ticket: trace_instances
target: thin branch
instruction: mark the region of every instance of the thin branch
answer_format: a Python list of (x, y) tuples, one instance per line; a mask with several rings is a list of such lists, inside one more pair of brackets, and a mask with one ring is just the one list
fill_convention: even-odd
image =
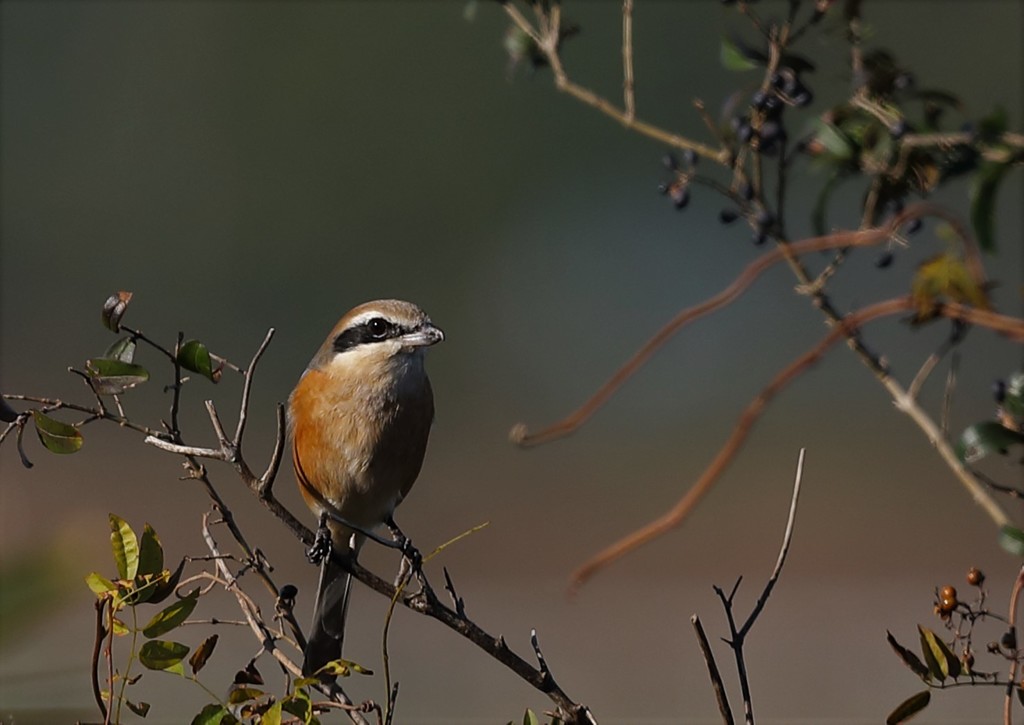
[(632, 25), (633, 0), (623, 0), (623, 23), (622, 27), (623, 41), (623, 70), (624, 76), (623, 85), (625, 116), (631, 123), (635, 118), (635, 97), (633, 61)]
[[(570, 591), (575, 591), (597, 572), (624, 555), (677, 527), (683, 522), (730, 464), (765, 407), (772, 398), (823, 356), (836, 342), (853, 335), (858, 328), (869, 321), (914, 309), (914, 303), (910, 297), (902, 297), (874, 304), (849, 314), (816, 345), (784, 368), (746, 407), (729, 438), (694, 484), (672, 508), (650, 523), (634, 531), (589, 559), (570, 576)], [(974, 499), (990, 516), (999, 528), (1010, 520), (999, 506), (955, 456), (955, 452), (942, 437), (935, 424), (890, 376), (884, 375), (882, 380), (897, 408), (911, 417), (923, 430), (951, 469), (968, 489)], [(937, 313), (955, 319), (966, 319), (972, 323), (981, 318), (1002, 317), (1001, 324), (1011, 325), (1024, 340), (1024, 321), (950, 303), (938, 308)]]
[(254, 373), (257, 365), (270, 343), (275, 333), (275, 328), (270, 328), (262, 342), (253, 356), (244, 374), (244, 380), (238, 421), (235, 434), (232, 441), (236, 448), (240, 448), (246, 422)]
[[(890, 220), (886, 226), (867, 230), (839, 232), (790, 243), (772, 250), (752, 262), (722, 291), (700, 303), (682, 310), (657, 332), (578, 409), (561, 420), (532, 434), (524, 424), (516, 425), (509, 434), (513, 442), (522, 446), (539, 445), (568, 435), (581, 426), (610, 399), (612, 395), (670, 339), (684, 327), (709, 313), (728, 305), (742, 295), (761, 274), (778, 262), (813, 252), (846, 247), (868, 247), (884, 242), (903, 224), (910, 219), (933, 215), (949, 220), (950, 215), (939, 207), (923, 203), (910, 206)], [(962, 235), (968, 267), (976, 281), (983, 282), (984, 278), (973, 237), (961, 226), (955, 230)], [(995, 331), (1007, 334), (1020, 334), (1024, 339), (1024, 333), (1014, 333), (1004, 325), (1005, 319)], [(1024, 324), (1015, 326), (1024, 331)], [(841, 323), (841, 318), (836, 317), (835, 323)], [(812, 295), (818, 294), (810, 289)]]
[(708, 640), (698, 615), (693, 614), (690, 619), (691, 623), (694, 628), (702, 654), (704, 658), (712, 684), (716, 699), (723, 721), (724, 725), (734, 725), (734, 720), (723, 681)]
[(1014, 696), (1017, 685), (1017, 674), (1020, 661), (1019, 654), (1020, 650), (1017, 641), (1016, 623), (1019, 599), (1024, 588), (1024, 567), (1022, 567), (1014, 583), (1010, 599), (1008, 615), (1008, 630), (1013, 639), (1013, 656), (1010, 661), (1010, 667), (1007, 684), (1006, 695), (1004, 701), (1004, 725), (1012, 725), (1012, 712)]

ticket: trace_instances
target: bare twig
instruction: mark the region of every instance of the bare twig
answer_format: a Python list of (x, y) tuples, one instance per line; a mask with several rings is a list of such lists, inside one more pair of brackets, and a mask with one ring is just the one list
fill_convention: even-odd
[(754, 724), (751, 694), (743, 649), (745, 639), (762, 611), (782, 571), (791, 543), (803, 472), (803, 466), (805, 451), (801, 449), (798, 459), (793, 491), (787, 523), (780, 552), (774, 569), (754, 607), (742, 626), (737, 628), (733, 612), (733, 602), (742, 577), (738, 579), (728, 597), (721, 588), (715, 586), (714, 590), (723, 603), (730, 630), (730, 639), (726, 640), (734, 654), (744, 704), (745, 722), (749, 725)]
[(1019, 601), (1024, 584), (1024, 567), (1022, 567), (1014, 583), (1010, 599), (1008, 615), (1008, 629), (1013, 641), (1013, 656), (1010, 660), (1010, 667), (1004, 701), (1004, 725), (1012, 725), (1012, 713), (1015, 690), (1017, 686), (1017, 675), (1020, 659), (1018, 655), (1020, 650), (1017, 642), (1016, 621)]
[(631, 123), (635, 118), (635, 95), (633, 65), (632, 24), (633, 0), (623, 0), (623, 47), (622, 51), (623, 57), (623, 72), (624, 76), (623, 85), (625, 116)]
[[(584, 563), (570, 576), (570, 590), (575, 591), (593, 575), (620, 557), (680, 525), (719, 478), (732, 461), (768, 402), (779, 392), (822, 357), (825, 352), (839, 340), (850, 337), (860, 326), (872, 320), (914, 309), (914, 303), (908, 296), (870, 305), (847, 316), (816, 345), (784, 368), (746, 407), (731, 435), (698, 479), (678, 502), (664, 514), (606, 548)], [(911, 417), (925, 433), (953, 472), (997, 525), (1001, 527), (1009, 521), (1008, 516), (960, 461), (931, 418), (913, 401), (896, 381), (886, 374), (881, 379), (897, 408)], [(938, 314), (955, 319), (964, 319), (973, 323), (982, 319), (996, 323), (993, 329), (1008, 327), (1024, 340), (1024, 321), (952, 303), (938, 307)]]
[(695, 631), (701, 651), (707, 667), (724, 725), (734, 725), (734, 719), (723, 681), (708, 640), (698, 615), (694, 614), (689, 618)]

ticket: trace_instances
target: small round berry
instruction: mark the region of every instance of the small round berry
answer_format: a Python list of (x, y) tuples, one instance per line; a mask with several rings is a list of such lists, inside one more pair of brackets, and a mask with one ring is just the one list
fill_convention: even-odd
[(662, 158), (662, 163), (664, 167), (671, 171), (674, 171), (678, 169), (678, 161), (675, 155), (671, 153), (666, 153)]
[(893, 253), (889, 252), (884, 252), (879, 254), (874, 263), (877, 268), (881, 269), (888, 268), (893, 263), (894, 257)]
[(721, 223), (726, 225), (731, 224), (737, 220), (740, 214), (735, 210), (731, 208), (723, 208), (719, 214), (719, 219)]
[(803, 108), (809, 105), (813, 102), (814, 96), (813, 92), (806, 88), (805, 88), (793, 96), (793, 102), (795, 106)]
[(946, 585), (941, 589), (939, 593), (940, 599), (950, 599), (955, 600), (957, 597), (957, 592), (955, 588), (950, 585)]
[(743, 121), (739, 126), (736, 133), (738, 140), (742, 143), (748, 143), (753, 135), (753, 130), (749, 122)]
[(904, 233), (908, 235), (912, 235), (918, 232), (923, 227), (923, 222), (921, 218), (913, 218), (904, 227)]
[(767, 228), (775, 221), (774, 216), (766, 209), (762, 208), (758, 212), (755, 218), (755, 222), (758, 227)]
[(890, 135), (895, 139), (901, 139), (909, 130), (909, 126), (905, 119), (901, 118), (893, 124), (889, 129)]
[(690, 149), (685, 149), (683, 152), (683, 158), (686, 164), (691, 167), (695, 166), (698, 162), (699, 158), (694, 150)]
[(670, 197), (676, 209), (680, 210), (684, 208), (688, 205), (690, 198), (690, 193), (687, 185), (678, 185), (673, 187), (670, 193)]
[(667, 195), (672, 185), (668, 183), (664, 182), (658, 184), (657, 191), (662, 195)]
[(1017, 642), (1015, 632), (1012, 630), (1008, 630), (1001, 636), (1000, 643), (1005, 649), (1014, 650), (1017, 646)]
[(993, 395), (996, 403), (1001, 404), (1005, 401), (1007, 389), (1006, 382), (1003, 380), (996, 380), (992, 386)]
[(985, 582), (985, 576), (983, 572), (975, 567), (971, 567), (967, 574), (967, 580), (970, 585), (979, 587)]
[(279, 593), (280, 598), (286, 600), (290, 599), (294, 599), (298, 594), (298, 590), (296, 586), (291, 584), (287, 584), (282, 586)]

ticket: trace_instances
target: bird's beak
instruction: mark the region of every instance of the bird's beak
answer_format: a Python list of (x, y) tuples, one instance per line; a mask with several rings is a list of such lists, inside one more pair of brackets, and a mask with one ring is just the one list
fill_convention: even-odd
[(435, 344), (444, 340), (444, 334), (441, 329), (429, 323), (425, 323), (415, 330), (402, 336), (401, 340), (404, 345), (411, 347), (430, 346)]

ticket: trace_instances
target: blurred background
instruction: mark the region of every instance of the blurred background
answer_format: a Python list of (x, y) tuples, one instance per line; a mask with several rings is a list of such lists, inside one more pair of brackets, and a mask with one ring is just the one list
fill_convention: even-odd
[[(510, 71), (502, 43), (507, 22), (497, 4), (452, 2), (6, 2), (0, 4), (0, 390), (89, 401), (86, 389), (66, 368), (102, 353), (114, 338), (99, 322), (101, 303), (117, 289), (135, 292), (124, 322), (171, 346), (179, 329), (239, 365), (247, 362), (270, 326), (277, 332), (257, 374), (245, 451), (254, 468), (264, 467), (274, 436), (274, 414), (336, 318), (361, 301), (393, 295), (420, 303), (448, 335), (428, 360), (439, 410), (423, 474), (398, 519), (424, 552), (482, 521), (490, 526), (445, 551), (428, 569), (439, 588), (447, 565), (472, 618), (528, 659), (532, 627), (561, 686), (606, 723), (718, 723), (716, 706), (688, 619), (699, 612), (713, 641), (728, 632), (712, 584), (728, 587), (743, 574), (737, 613), (744, 617), (774, 565), (785, 522), (798, 448), (808, 448), (804, 490), (788, 567), (746, 645), (755, 709), (763, 723), (876, 723), (921, 685), (885, 644), (885, 630), (915, 646), (917, 623), (941, 627), (931, 610), (934, 586), (963, 583), (970, 565), (988, 573), (992, 606), (1003, 611), (1019, 562), (999, 548), (991, 524), (868, 372), (842, 345), (774, 401), (735, 463), (685, 526), (614, 565), (569, 601), (567, 574), (596, 550), (664, 512), (708, 464), (747, 403), (783, 365), (818, 341), (825, 328), (782, 267), (767, 274), (738, 302), (680, 334), (583, 429), (564, 441), (524, 452), (506, 442), (513, 423), (546, 424), (575, 408), (676, 311), (718, 291), (758, 254), (744, 228), (719, 225), (720, 199), (702, 187), (682, 214), (656, 192), (664, 149), (553, 90), (549, 72)], [(95, 718), (88, 678), (95, 599), (81, 580), (91, 570), (111, 575), (107, 512), (156, 527), (170, 558), (204, 553), (199, 521), (209, 501), (174, 459), (111, 425), (89, 425), (77, 456), (53, 456), (26, 434), (33, 470), (22, 468), (12, 439), (0, 449), (0, 719), (25, 723)], [(1016, 1), (922, 2), (865, 2), (869, 47), (887, 47), (927, 86), (959, 93), (971, 119), (1005, 106), (1013, 129), (1022, 128), (1024, 8)], [(719, 65), (719, 38), (741, 22), (717, 2), (637, 2), (634, 39), (639, 117), (705, 141), (707, 133), (690, 104), (698, 96), (715, 112), (731, 92), (756, 81)], [(503, 723), (548, 701), (439, 624), (399, 610), (391, 631), (391, 663), (401, 687), (398, 723)], [(619, 103), (621, 82), (621, 6), (610, 2), (566, 3), (565, 14), (583, 30), (563, 55), (573, 79)], [(253, 501), (228, 468), (211, 465), (211, 475), (253, 542), (269, 555), (277, 582), (298, 585), (300, 620), (307, 622), (316, 573), (286, 529)], [(992, 415), (991, 383), (1021, 366), (1021, 350), (978, 329), (964, 342), (952, 415), (954, 430)], [(834, 282), (834, 301), (843, 311), (905, 291), (915, 264), (941, 246), (929, 225), (887, 271), (873, 268), (874, 253), (853, 254)], [(987, 260), (1000, 310), (1020, 314), (1022, 176), (1011, 173), (999, 194), (999, 254)], [(906, 384), (949, 329), (885, 321), (865, 333)], [(802, 48), (821, 65), (809, 79), (818, 100), (802, 114), (809, 120), (849, 88), (842, 28), (832, 21)], [(154, 704), (147, 722), (184, 723), (207, 701), (201, 689), (163, 673), (146, 673), (133, 696)], [(237, 413), (239, 377), (228, 373), (218, 387), (198, 378), (186, 386), (182, 424), (191, 443), (214, 442), (201, 401), (211, 397), (229, 423)], [(360, 589), (351, 607), (346, 655), (379, 672), (384, 599)], [(921, 723), (994, 723), (1003, 705), (992, 688), (937, 692)], [(154, 426), (167, 413), (169, 372), (150, 351), (139, 351), (154, 380), (124, 398), (130, 414)], [(247, 630), (226, 630), (202, 680), (218, 691), (258, 648)], [(791, 193), (792, 236), (810, 234), (809, 211), (824, 177), (800, 166)], [(860, 190), (851, 186), (832, 203), (831, 225), (854, 225)], [(386, 698), (380, 675), (346, 682), (354, 698)], [(276, 490), (312, 526), (284, 468)], [(926, 386), (922, 398), (934, 411), (942, 396), (943, 364)], [(391, 577), (395, 557), (366, 547), (366, 562)], [(233, 616), (233, 602), (205, 598), (198, 613)], [(716, 644), (731, 695), (738, 697), (729, 650)], [(965, 184), (939, 197), (966, 215)], [(194, 646), (208, 631), (197, 627), (178, 636)], [(765, 2), (760, 13), (783, 12), (784, 4)]]

